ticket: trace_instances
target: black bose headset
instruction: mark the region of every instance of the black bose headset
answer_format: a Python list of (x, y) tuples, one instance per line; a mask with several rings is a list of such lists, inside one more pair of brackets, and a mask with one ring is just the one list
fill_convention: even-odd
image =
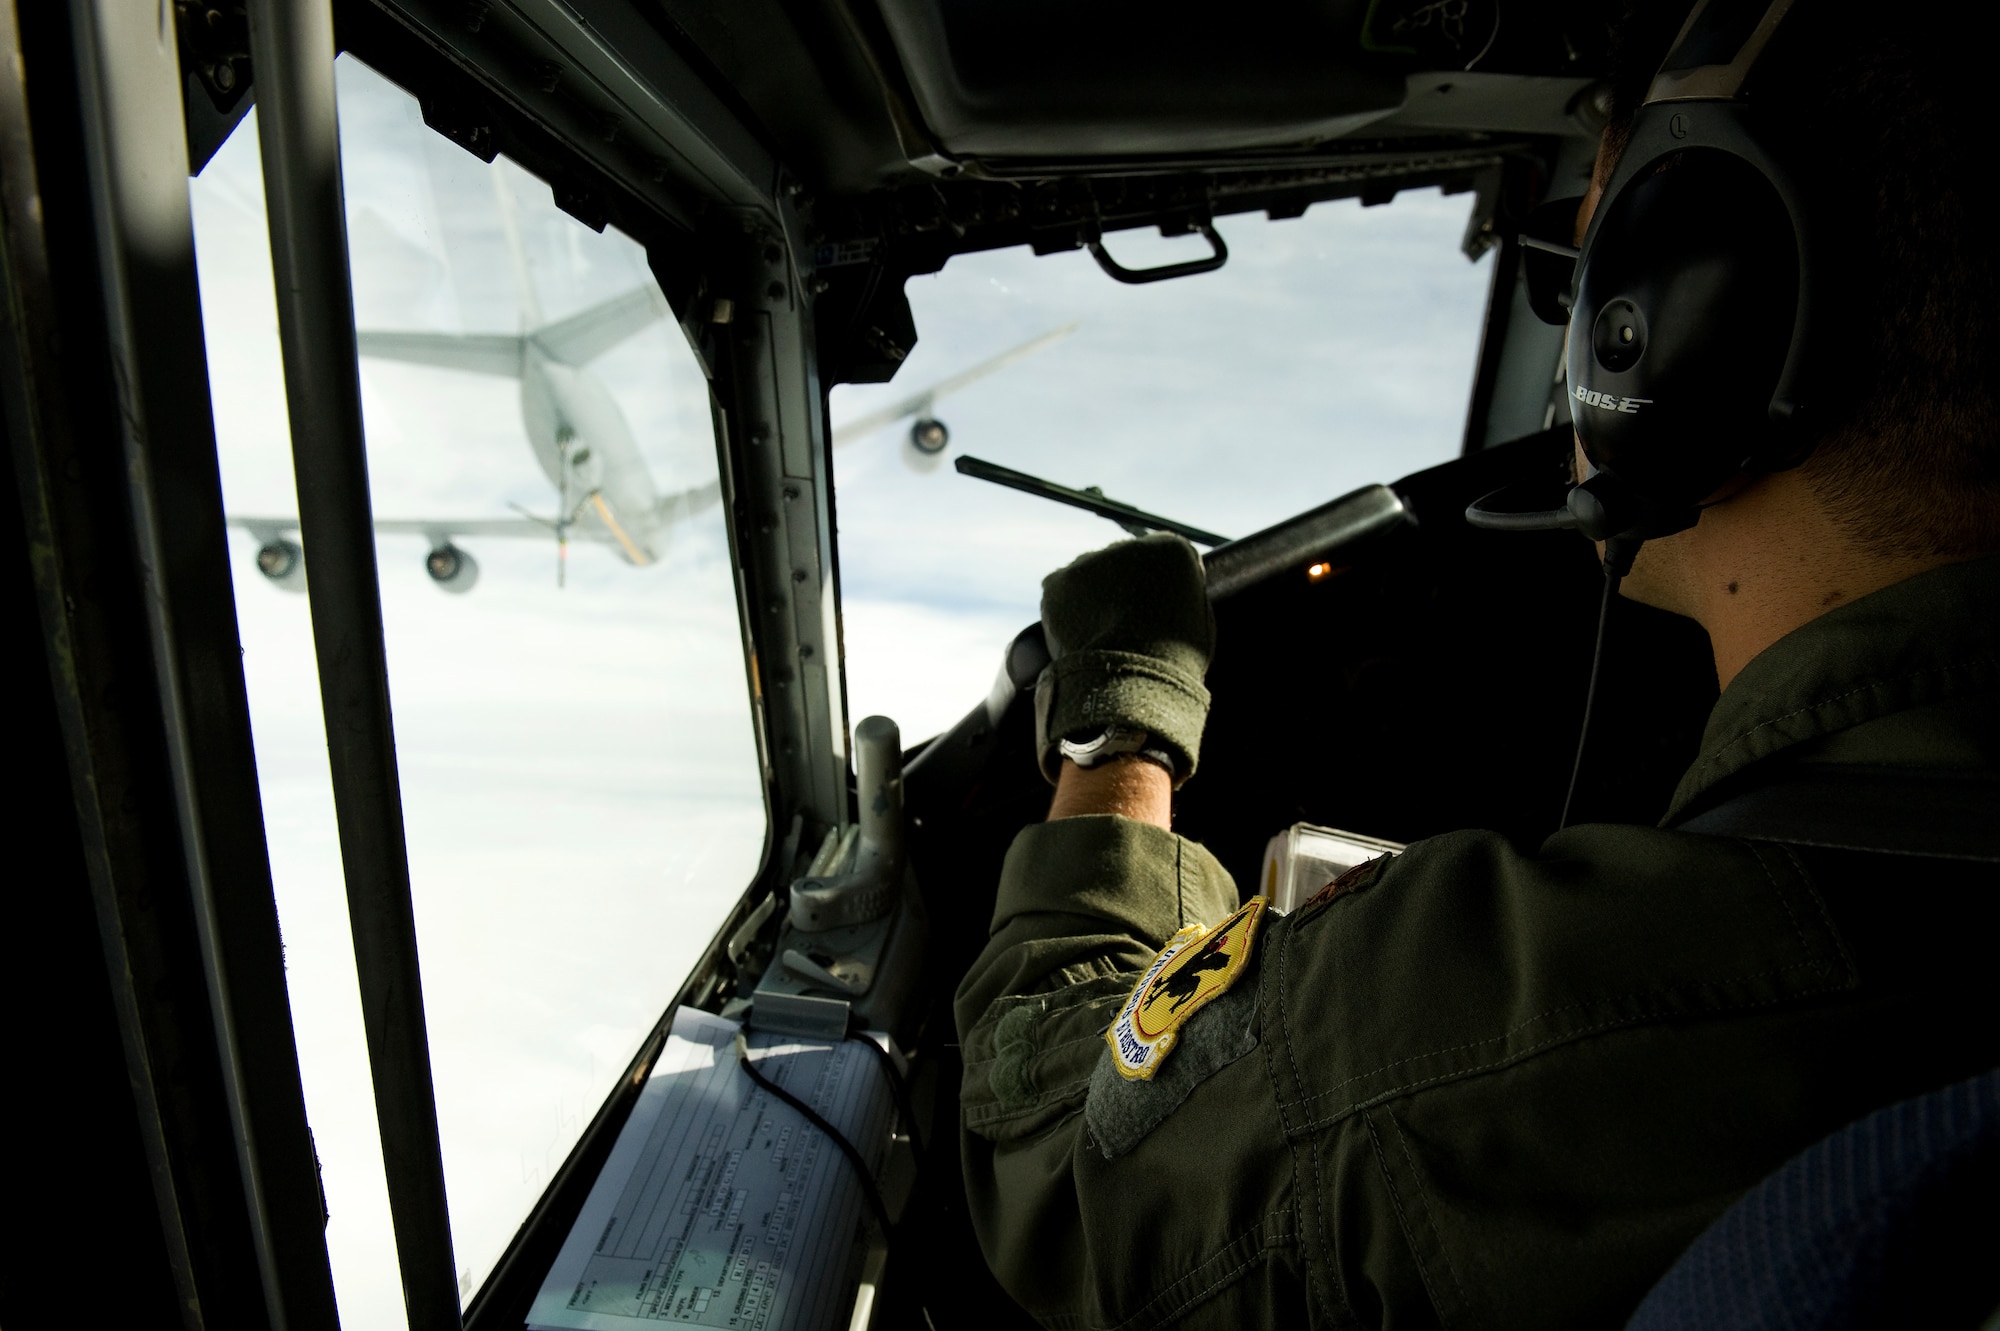
[[(1567, 386), (1572, 418), (1590, 469), (1560, 508), (1517, 511), (1499, 490), (1468, 507), (1468, 522), (1493, 530), (1573, 529), (1604, 546), (1604, 597), (1578, 753), (1561, 822), (1568, 823), (1603, 661), (1605, 624), (1619, 584), (1643, 541), (1694, 527), (1705, 502), (1732, 478), (1795, 466), (1812, 448), (1814, 394), (1822, 388), (1826, 265), (1802, 188), (1744, 86), (1794, 0), (1698, 0), (1653, 81), (1579, 251), (1531, 229), (1523, 239), (1523, 270), (1537, 314), (1556, 323), (1567, 306)], [(1536, 291), (1567, 268), (1567, 291)]]
[(1565, 302), (1533, 301), (1544, 317), (1568, 305), (1567, 385), (1572, 416), (1591, 470), (1560, 509), (1510, 513), (1499, 493), (1473, 504), (1466, 516), (1476, 526), (1504, 530), (1575, 529), (1594, 541), (1619, 537), (1625, 564), (1639, 541), (1693, 527), (1705, 500), (1734, 476), (1794, 466), (1810, 450), (1824, 267), (1804, 192), (1742, 88), (1794, 0), (1701, 0), (1654, 79), (1579, 252), (1545, 238), (1524, 237), (1526, 269), (1545, 278), (1556, 255), (1577, 254)]

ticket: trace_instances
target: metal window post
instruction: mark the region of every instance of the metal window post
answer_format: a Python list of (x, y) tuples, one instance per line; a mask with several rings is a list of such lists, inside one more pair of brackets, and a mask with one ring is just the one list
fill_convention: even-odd
[(409, 1324), (414, 1331), (459, 1327), (460, 1313), (426, 1031), (391, 712), (361, 408), (336, 119), (333, 27), (330, 0), (253, 0), (248, 7), (267, 210), (303, 543), (308, 553), (308, 588), (349, 912), (390, 1202)]
[[(133, 1222), (134, 1187), (103, 1172), (120, 1148), (72, 1147), (63, 1187), (102, 1200), (109, 1231), (131, 1236), (108, 1269), (84, 1231), (67, 1230), (34, 1268), (36, 1294), (71, 1298), (91, 1280), (137, 1291), (136, 1317), (147, 1316), (147, 1289), (168, 1289), (180, 1326), (311, 1329), (337, 1325), (268, 865), (229, 568), (194, 255), (177, 40), (171, 9), (135, 10), (122, 0), (71, 0), (71, 4), (6, 6), (0, 21), (0, 329), (0, 391), (48, 664), (50, 716), (62, 735), (75, 839), (102, 946), (103, 1010), (122, 1048), (125, 1097), (77, 1102), (62, 1112), (116, 1135), (121, 1117), (137, 1132), (157, 1227)], [(31, 970), (81, 943), (72, 935), (23, 933), (19, 969)], [(22, 835), (60, 862), (65, 829), (35, 826)], [(44, 1015), (26, 1007), (20, 1019), (82, 1030), (72, 1010)], [(67, 1124), (37, 1137), (43, 1151), (82, 1140)], [(58, 1224), (70, 1199), (31, 1211), (30, 1227)], [(45, 885), (33, 874), (14, 906), (32, 913)]]

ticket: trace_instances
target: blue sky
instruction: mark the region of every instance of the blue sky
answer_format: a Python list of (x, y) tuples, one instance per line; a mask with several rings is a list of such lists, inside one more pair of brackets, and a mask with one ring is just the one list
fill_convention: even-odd
[[(473, 593), (449, 597), (428, 584), (417, 537), (380, 542), (384, 612), (447, 1175), (460, 1267), (481, 1278), (755, 869), (764, 833), (736, 613), (719, 512), (679, 530), (659, 566), (634, 570), (597, 546), (572, 549), (568, 588), (555, 589), (553, 541), (467, 541), (483, 571)], [(1074, 336), (939, 405), (959, 450), (1238, 536), (1363, 484), (1401, 475), (1456, 453), (1488, 275), (1457, 252), (1471, 198), (1419, 193), (1377, 209), (1321, 204), (1299, 220), (1223, 219), (1233, 258), (1223, 272), (1142, 288), (1119, 286), (1080, 253), (1035, 258), (1022, 250), (964, 257), (909, 286), (922, 341), (893, 384), (835, 389), (834, 420), (848, 419), (1057, 325), (1079, 321)], [(835, 459), (850, 715), (891, 714), (913, 741), (951, 722), (986, 691), (1005, 641), (1034, 616), (1043, 573), (1122, 534), (1105, 521), (940, 470), (921, 475), (904, 465), (901, 426), (843, 448)], [(346, 921), (305, 599), (270, 586), (253, 569), (254, 540), (233, 537), (245, 665), (308, 1104), (333, 1215), (327, 1232), (345, 1322), (373, 1328), (403, 1324)], [(486, 167), (422, 126), (414, 101), (345, 57), (339, 80), (358, 321), (365, 327), (517, 332), (520, 310)], [(253, 117), (192, 187), (226, 503), (234, 514), (291, 514), (293, 495)], [(529, 455), (512, 382), (413, 366), (364, 362), (363, 385), (376, 513), (386, 517), (494, 516), (552, 506), (550, 486)], [(694, 484), (715, 471), (705, 386), (676, 329), (661, 322), (590, 367), (615, 394), (663, 491)], [(613, 232), (595, 236), (554, 209), (543, 186), (504, 161), (539, 299), (552, 319), (649, 280), (639, 247)], [(1201, 243), (1125, 232), (1110, 243), (1128, 265), (1181, 257)]]

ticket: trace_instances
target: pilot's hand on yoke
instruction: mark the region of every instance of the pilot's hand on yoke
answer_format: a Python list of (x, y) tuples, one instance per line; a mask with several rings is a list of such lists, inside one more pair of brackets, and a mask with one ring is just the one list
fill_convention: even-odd
[(1037, 750), (1042, 772), (1059, 790), (1051, 818), (1096, 813), (1120, 813), (1163, 823), (1170, 792), (1195, 771), (1210, 695), (1202, 682), (1214, 647), (1214, 621), (1205, 590), (1205, 570), (1198, 552), (1179, 535), (1157, 534), (1086, 554), (1043, 580), (1042, 621), (1051, 659), (1038, 680), (1036, 695)]

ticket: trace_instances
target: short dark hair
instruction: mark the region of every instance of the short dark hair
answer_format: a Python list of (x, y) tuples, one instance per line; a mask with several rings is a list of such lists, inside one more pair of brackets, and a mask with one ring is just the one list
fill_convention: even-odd
[[(1980, 174), (1994, 153), (1966, 146), (1986, 117), (1974, 103), (1986, 85), (1951, 14), (1928, 8), (1920, 21), (1886, 6), (1827, 0), (1797, 0), (1745, 94), (1769, 108), (1787, 155), (1814, 192), (1816, 220), (1833, 227), (1844, 282), (1834, 380), (1846, 388), (1819, 413), (1819, 442), (1800, 472), (1836, 521), (1865, 548), (1885, 555), (1962, 556), (2000, 551), (2000, 279), (1989, 215), (1976, 204)], [(1692, 7), (1687, 0), (1633, 0), (1613, 44), (1606, 156), (1614, 161), (1657, 68)], [(1969, 21), (1977, 11), (1970, 4), (1946, 4)]]

